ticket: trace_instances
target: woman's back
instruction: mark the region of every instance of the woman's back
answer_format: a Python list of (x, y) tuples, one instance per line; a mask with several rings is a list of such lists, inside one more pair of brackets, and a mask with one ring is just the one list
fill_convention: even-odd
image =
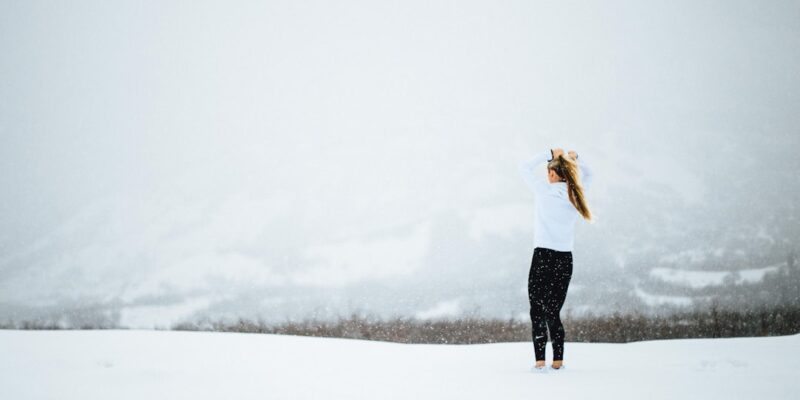
[[(532, 159), (520, 163), (520, 172), (523, 178), (535, 195), (534, 230), (534, 247), (541, 247), (561, 251), (573, 251), (574, 237), (575, 224), (580, 214), (570, 200), (566, 182), (555, 182), (551, 183), (543, 179), (544, 171), (538, 173), (534, 170), (539, 164), (545, 162), (552, 154), (548, 150), (536, 154)], [(584, 191), (590, 187), (593, 179), (592, 171), (586, 164), (582, 156), (579, 165), (581, 174), (580, 178)]]

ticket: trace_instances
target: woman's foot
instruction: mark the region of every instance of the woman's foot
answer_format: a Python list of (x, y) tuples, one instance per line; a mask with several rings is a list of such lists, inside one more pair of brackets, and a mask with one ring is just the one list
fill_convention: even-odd
[(562, 367), (563, 361), (564, 360), (553, 360), (551, 367), (554, 369), (559, 369)]
[(536, 362), (533, 368), (534, 371), (545, 372), (546, 370), (545, 365), (545, 361), (543, 360), (539, 361), (536, 361)]

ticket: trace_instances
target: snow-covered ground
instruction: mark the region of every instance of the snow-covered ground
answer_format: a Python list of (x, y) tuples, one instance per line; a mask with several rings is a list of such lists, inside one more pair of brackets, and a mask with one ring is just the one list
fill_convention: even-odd
[(732, 282), (740, 284), (745, 283), (755, 283), (761, 281), (766, 273), (777, 271), (785, 262), (766, 267), (746, 269), (737, 271), (709, 271), (687, 270), (660, 267), (654, 268), (650, 271), (651, 275), (664, 281), (674, 283), (685, 285), (694, 288), (700, 288), (708, 286), (715, 286), (724, 285), (726, 277), (731, 276)]
[(657, 295), (648, 293), (642, 289), (638, 285), (634, 287), (634, 292), (638, 297), (640, 299), (650, 306), (656, 306), (665, 304), (679, 306), (691, 306), (693, 302), (692, 298), (687, 296), (677, 296)]
[(567, 343), (565, 349), (565, 370), (539, 375), (529, 371), (533, 356), (530, 342), (470, 345), (415, 345), (346, 339), (254, 334), (122, 330), (118, 331), (0, 331), (0, 398), (7, 399), (454, 399), (681, 399), (798, 398), (800, 391), (800, 335), (775, 337), (646, 341), (624, 344), (588, 343)]

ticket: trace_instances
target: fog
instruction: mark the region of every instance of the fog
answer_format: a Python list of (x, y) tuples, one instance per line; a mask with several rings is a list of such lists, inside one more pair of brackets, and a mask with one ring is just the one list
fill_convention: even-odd
[[(518, 163), (551, 146), (576, 150), (594, 169), (597, 179), (587, 197), (596, 222), (578, 222), (573, 280), (564, 310), (571, 313), (647, 310), (660, 305), (642, 292), (654, 268), (700, 271), (741, 271), (785, 264), (800, 240), (797, 200), (800, 193), (800, 4), (796, 2), (681, 1), (677, 2), (412, 1), (92, 2), (3, 2), (0, 10), (0, 321), (53, 319), (75, 324), (96, 318), (131, 327), (167, 326), (182, 320), (244, 317), (271, 320), (333, 317), (352, 313), (429, 318), (467, 315), (523, 318), (528, 314), (527, 279), (533, 247), (533, 197), (516, 170)], [(668, 305), (697, 295), (662, 288)]]

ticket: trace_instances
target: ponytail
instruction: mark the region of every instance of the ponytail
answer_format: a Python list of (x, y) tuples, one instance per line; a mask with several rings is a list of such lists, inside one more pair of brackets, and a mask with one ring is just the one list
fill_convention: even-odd
[(592, 215), (588, 207), (584, 194), (583, 187), (580, 180), (577, 161), (561, 154), (555, 159), (548, 164), (548, 168), (555, 170), (558, 175), (567, 183), (568, 195), (570, 201), (582, 217), (587, 221), (591, 221)]

